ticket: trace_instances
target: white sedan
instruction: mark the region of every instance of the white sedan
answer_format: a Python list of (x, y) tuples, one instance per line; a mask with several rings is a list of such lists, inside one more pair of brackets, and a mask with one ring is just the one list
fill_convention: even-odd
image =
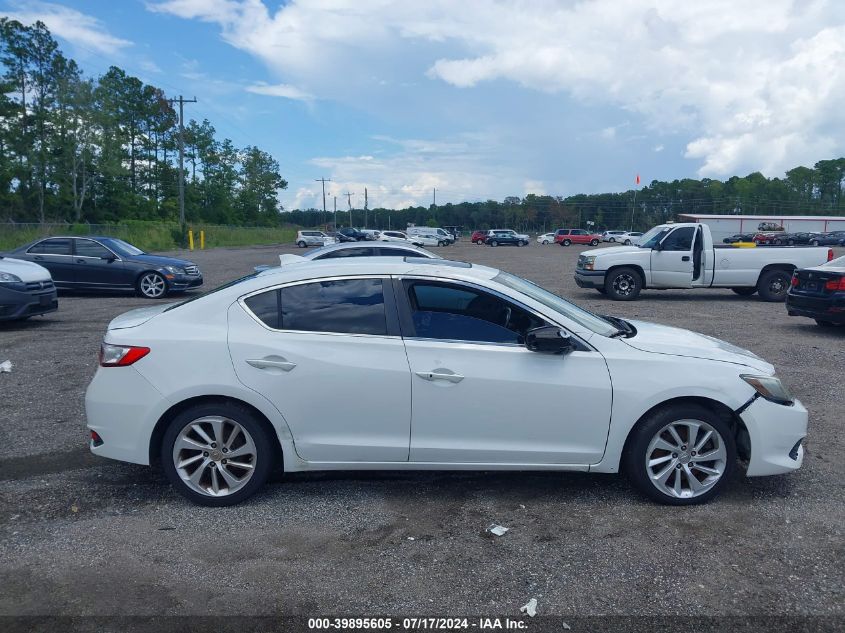
[(549, 232), (551, 233), (546, 233), (538, 236), (536, 239), (537, 242), (544, 245), (554, 243), (555, 232)]
[[(642, 492), (661, 503), (680, 505), (707, 501), (732, 480), (741, 458), (747, 477), (795, 471), (802, 464), (808, 412), (775, 375), (773, 366), (751, 353), (714, 338), (650, 323), (597, 316), (517, 276), (491, 268), (442, 259), (363, 258), (303, 261), (240, 279), (196, 299), (131, 311), (111, 321), (102, 345), (99, 366), (85, 397), (93, 454), (139, 464), (161, 463), (170, 481), (182, 494), (201, 505), (233, 505), (255, 494), (276, 466), (291, 471), (338, 470), (546, 470), (615, 473), (623, 469)], [(371, 393), (380, 399), (377, 408), (349, 406)]]

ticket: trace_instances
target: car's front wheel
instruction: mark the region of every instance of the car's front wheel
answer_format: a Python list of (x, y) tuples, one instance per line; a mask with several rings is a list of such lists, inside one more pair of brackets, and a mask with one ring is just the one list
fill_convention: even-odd
[(626, 239), (624, 242), (624, 245), (631, 245), (631, 241), (630, 239)]
[(614, 300), (623, 301), (631, 301), (636, 299), (642, 290), (643, 282), (639, 273), (631, 268), (624, 267), (614, 270), (606, 276), (604, 289), (609, 297)]
[(590, 241), (590, 245), (592, 246), (596, 246), (599, 244), (599, 240), (598, 239), (594, 239)]
[(139, 279), (137, 283), (137, 289), (140, 294), (147, 298), (155, 299), (163, 297), (168, 292), (167, 284), (165, 279), (161, 274), (154, 272), (149, 272), (143, 274)]
[(161, 462), (168, 478), (180, 493), (195, 503), (210, 506), (229, 506), (239, 503), (252, 495), (265, 483), (272, 469), (274, 458), (271, 440), (263, 425), (248, 408), (230, 402), (199, 404), (182, 412), (173, 420), (164, 435), (161, 450)]
[(542, 244), (545, 245), (549, 244), (549, 240), (544, 240), (543, 239)]
[(729, 424), (709, 409), (697, 404), (679, 404), (657, 410), (637, 424), (628, 440), (623, 462), (627, 474), (638, 489), (657, 502), (669, 505), (689, 505), (706, 502), (716, 496), (732, 476), (736, 467), (737, 454), (734, 436)]
[(495, 240), (491, 240), (491, 241), (487, 243), (491, 246), (496, 247), (498, 246), (498, 242)]
[(820, 244), (818, 240), (813, 240), (811, 244), (812, 246), (817, 247), (820, 245)]

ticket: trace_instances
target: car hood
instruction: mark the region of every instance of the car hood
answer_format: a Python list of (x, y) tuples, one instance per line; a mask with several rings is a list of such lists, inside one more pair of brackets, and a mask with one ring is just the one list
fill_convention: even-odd
[(169, 266), (177, 266), (183, 268), (186, 266), (196, 265), (192, 262), (170, 257), (146, 254), (145, 254), (123, 257), (124, 261), (144, 263), (158, 267)]
[(629, 252), (640, 252), (644, 250), (634, 245), (625, 246), (624, 244), (619, 246), (615, 246), (597, 249), (593, 249), (581, 252), (581, 255), (586, 256), (596, 256), (608, 254), (617, 254)]
[(749, 351), (722, 340), (688, 330), (641, 321), (628, 321), (637, 329), (637, 334), (633, 337), (622, 340), (630, 346), (642, 351), (734, 363), (747, 366), (766, 375), (773, 375), (775, 371), (772, 365)]
[(45, 268), (33, 262), (5, 257), (0, 258), (0, 272), (3, 272), (15, 275), (21, 279), (21, 281), (27, 283), (51, 280), (50, 272)]
[(135, 309), (122, 314), (115, 318), (109, 323), (108, 330), (115, 330), (136, 327), (146, 322), (177, 303), (166, 303)]

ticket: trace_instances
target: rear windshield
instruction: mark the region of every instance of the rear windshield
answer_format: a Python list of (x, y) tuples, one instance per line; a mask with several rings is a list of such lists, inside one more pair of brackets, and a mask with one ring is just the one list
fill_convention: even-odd
[(169, 311), (177, 308), (189, 303), (217, 292), (231, 287), (256, 277), (259, 273), (254, 271), (253, 273), (226, 283), (222, 285), (207, 291), (193, 295), (181, 302), (169, 306), (165, 311)]

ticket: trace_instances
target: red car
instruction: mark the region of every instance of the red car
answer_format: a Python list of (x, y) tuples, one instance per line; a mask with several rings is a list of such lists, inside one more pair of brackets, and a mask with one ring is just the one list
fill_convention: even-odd
[(471, 238), (471, 242), (477, 245), (484, 244), (486, 241), (487, 234), (487, 230), (477, 230), (472, 233)]
[(601, 235), (580, 229), (558, 229), (555, 234), (554, 241), (562, 246), (568, 246), (572, 244), (588, 244), (594, 246), (598, 245), (601, 240)]
[(753, 236), (752, 241), (758, 244), (775, 244), (777, 239), (785, 233), (767, 232), (758, 232)]

